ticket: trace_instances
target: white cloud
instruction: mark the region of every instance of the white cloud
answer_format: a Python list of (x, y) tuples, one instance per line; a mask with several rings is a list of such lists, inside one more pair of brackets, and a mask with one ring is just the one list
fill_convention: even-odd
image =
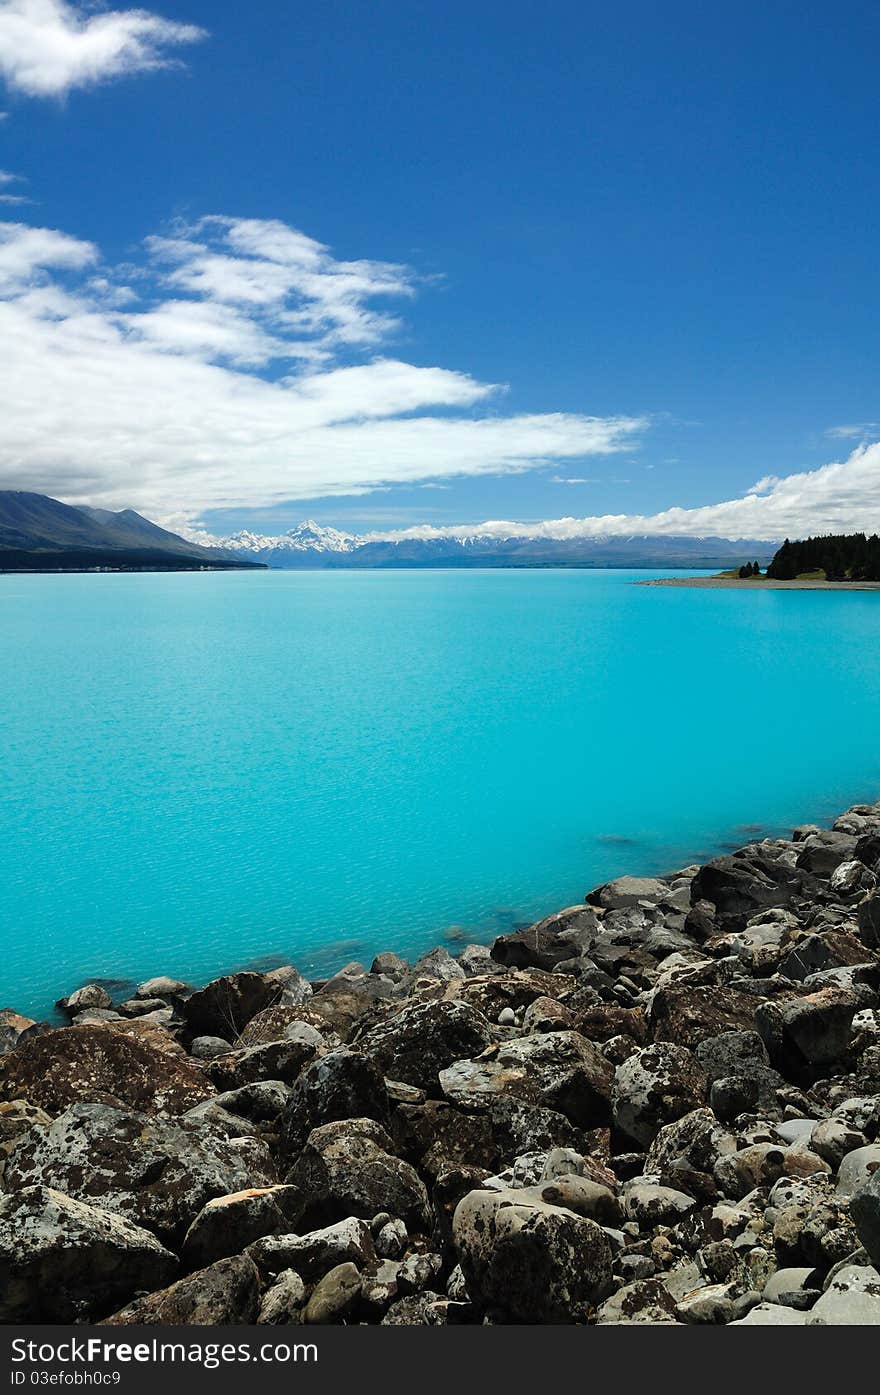
[[(71, 500), (140, 508), (154, 516), (196, 519), (210, 508), (264, 507), (296, 498), (363, 492), (383, 485), (525, 469), (624, 449), (646, 423), (631, 417), (602, 418), (571, 413), (500, 415), (494, 404), (500, 390), (460, 371), (372, 355), (397, 321), (379, 301), (413, 296), (417, 281), (410, 269), (376, 261), (339, 261), (321, 244), (278, 222), (212, 218), (148, 242), (142, 266), (107, 267), (94, 246), (55, 230), (0, 223), (0, 486), (36, 489)], [(278, 364), (286, 376), (273, 381), (256, 370)]]
[[(30, 198), (19, 193), (0, 192), (0, 203), (9, 206), (19, 206), (33, 203)], [(23, 177), (4, 170), (0, 170), (0, 190), (6, 190), (10, 184), (23, 182)]]
[(569, 517), (529, 524), (506, 521), (490, 521), (477, 525), (438, 527), (426, 525), (374, 537), (431, 538), (482, 535), (492, 537), (540, 537), (557, 540), (615, 535), (660, 535), (717, 536), (735, 539), (780, 540), (787, 535), (792, 537), (857, 531), (880, 532), (880, 442), (857, 447), (847, 459), (779, 479), (769, 478), (759, 483), (767, 487), (767, 493), (750, 492), (741, 498), (692, 509), (676, 507), (651, 515), (609, 515), (579, 518)]
[(855, 439), (864, 440), (880, 433), (880, 423), (874, 422), (865, 422), (831, 427), (825, 433), (829, 438), (847, 440)]
[(205, 38), (205, 32), (197, 26), (171, 21), (141, 9), (95, 12), (94, 7), (62, 0), (0, 0), (0, 72), (11, 89), (32, 97), (61, 97), (74, 88), (90, 86), (110, 79), (171, 66), (168, 50)]

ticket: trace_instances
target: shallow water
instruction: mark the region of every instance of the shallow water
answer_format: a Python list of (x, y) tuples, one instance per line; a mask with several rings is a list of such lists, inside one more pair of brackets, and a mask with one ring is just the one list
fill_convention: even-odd
[(316, 975), (390, 947), (411, 957), (441, 939), (486, 938), (579, 899), (591, 885), (624, 871), (659, 872), (880, 794), (880, 597), (874, 593), (757, 592), (641, 587), (623, 570), (0, 576), (0, 703), (3, 829), (0, 874), (0, 1003), (45, 1016), (58, 995), (95, 976), (134, 980), (162, 972), (197, 981), (242, 964), (290, 962)]

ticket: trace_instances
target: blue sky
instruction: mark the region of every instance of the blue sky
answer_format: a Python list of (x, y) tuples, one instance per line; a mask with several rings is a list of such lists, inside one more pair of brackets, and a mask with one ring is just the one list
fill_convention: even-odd
[[(156, 0), (154, 27), (141, 31), (123, 12), (87, 34), (102, 13), (56, 0), (0, 0), (0, 168), (8, 173), (0, 216), (43, 235), (7, 234), (8, 283), (2, 353), (27, 359), (6, 381), (0, 437), (0, 483), (122, 505), (225, 532), (244, 524), (275, 532), (307, 515), (351, 530), (609, 515), (640, 518), (741, 500), (763, 479), (756, 503), (717, 518), (718, 525), (768, 537), (817, 522), (880, 525), (880, 454), (864, 446), (880, 437), (877, 369), (880, 9), (869, 3), (628, 4), (354, 0), (309, 5), (266, 0)], [(302, 242), (282, 299), (253, 299), (205, 277), (205, 256), (277, 266), (268, 229), (281, 222), (330, 250)], [(286, 418), (282, 392), (335, 405), (318, 419)], [(237, 417), (212, 428), (214, 393)], [(716, 530), (708, 512), (680, 530)], [(188, 313), (197, 301), (202, 343)]]

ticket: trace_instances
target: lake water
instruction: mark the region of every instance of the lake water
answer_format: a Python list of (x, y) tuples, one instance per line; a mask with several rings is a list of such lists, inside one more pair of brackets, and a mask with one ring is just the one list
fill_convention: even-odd
[(880, 594), (737, 592), (642, 587), (625, 571), (492, 571), (0, 576), (0, 722), (2, 726), (2, 837), (0, 857), (0, 1004), (46, 1016), (55, 998), (92, 977), (138, 979), (163, 972), (195, 982), (242, 965), (292, 962), (315, 976), (389, 948), (411, 957), (439, 942), (484, 939), (582, 898), (589, 887), (618, 873), (669, 870), (765, 831), (778, 832), (880, 793)]

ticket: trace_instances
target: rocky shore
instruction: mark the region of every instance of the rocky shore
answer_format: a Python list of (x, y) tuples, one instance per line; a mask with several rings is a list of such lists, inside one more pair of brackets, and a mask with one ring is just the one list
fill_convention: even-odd
[(662, 878), (624, 877), (595, 889), (580, 905), (454, 958), (440, 947), (411, 965), (390, 952), (315, 984), (292, 968), (227, 975), (195, 991), (167, 978), (150, 979), (128, 1001), (113, 1003), (102, 985), (84, 985), (61, 1002), (72, 1023), (58, 1029), (0, 1012), (0, 1322), (439, 1325), (491, 1323), (824, 1325), (880, 1322), (880, 804), (854, 806), (828, 830), (808, 826)]

